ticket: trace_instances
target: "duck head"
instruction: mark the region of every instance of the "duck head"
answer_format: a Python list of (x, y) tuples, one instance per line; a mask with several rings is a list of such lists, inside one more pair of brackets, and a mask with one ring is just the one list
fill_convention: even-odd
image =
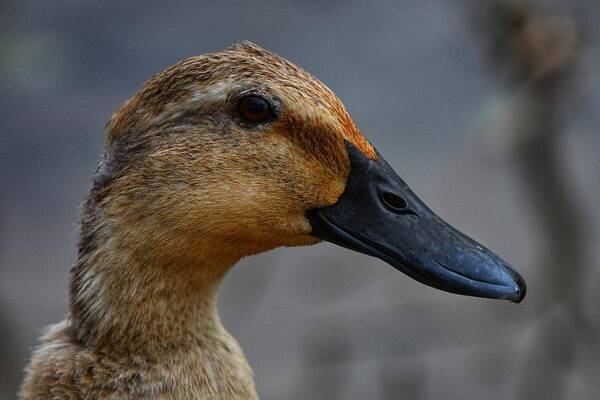
[(112, 192), (107, 220), (125, 219), (144, 240), (135, 246), (147, 248), (149, 254), (205, 254), (206, 247), (214, 247), (213, 256), (231, 260), (280, 246), (308, 245), (324, 240), (377, 257), (420, 282), (446, 291), (467, 295), (520, 301), (525, 295), (525, 282), (509, 265), (492, 252), (441, 220), (417, 197), (359, 131), (337, 97), (323, 84), (295, 65), (251, 43), (244, 43), (223, 51), (187, 59), (148, 80), (136, 95), (119, 109), (108, 124), (109, 137), (106, 155), (99, 171), (95, 191), (101, 193)]

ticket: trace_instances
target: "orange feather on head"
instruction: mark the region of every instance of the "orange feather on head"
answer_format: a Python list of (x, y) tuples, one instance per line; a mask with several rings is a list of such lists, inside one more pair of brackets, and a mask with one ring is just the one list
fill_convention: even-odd
[(220, 52), (210, 53), (186, 59), (158, 74), (145, 83), (138, 93), (117, 110), (107, 125), (109, 144), (124, 132), (147, 129), (152, 126), (152, 122), (158, 122), (156, 116), (169, 111), (168, 107), (186, 99), (186, 96), (193, 96), (194, 88), (209, 87), (223, 81), (230, 85), (267, 86), (276, 88), (305, 104), (298, 104), (308, 111), (303, 117), (316, 116), (315, 113), (321, 114), (321, 121), (329, 120), (330, 134), (336, 134), (352, 143), (371, 159), (376, 160), (377, 156), (373, 147), (356, 126), (352, 119), (339, 99), (328, 87), (301, 68), (281, 57), (250, 42), (245, 41)]

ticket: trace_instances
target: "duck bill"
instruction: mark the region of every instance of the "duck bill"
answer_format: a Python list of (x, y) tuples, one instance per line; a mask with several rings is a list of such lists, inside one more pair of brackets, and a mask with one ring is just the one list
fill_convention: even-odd
[(497, 255), (443, 221), (420, 200), (378, 153), (378, 161), (371, 160), (353, 145), (346, 141), (351, 168), (345, 191), (334, 205), (310, 210), (307, 215), (313, 229), (312, 235), (347, 248), (379, 258), (421, 283), (446, 291), (458, 294), (520, 302), (526, 294), (526, 285), (521, 276)]

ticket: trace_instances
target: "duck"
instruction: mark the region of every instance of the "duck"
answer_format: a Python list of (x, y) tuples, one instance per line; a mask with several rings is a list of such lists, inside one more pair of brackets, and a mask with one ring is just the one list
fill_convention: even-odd
[(252, 371), (239, 345), (222, 324), (217, 309), (218, 288), (225, 275), (240, 259), (283, 246), (304, 246), (326, 241), (378, 258), (421, 283), (452, 293), (521, 302), (527, 289), (523, 278), (496, 254), (447, 224), (424, 204), (361, 133), (338, 98), (327, 86), (293, 63), (251, 42), (242, 42), (224, 50), (188, 58), (150, 78), (134, 96), (117, 109), (106, 126), (107, 138), (105, 148), (82, 208), (77, 258), (70, 272), (69, 312), (65, 320), (48, 328), (30, 361), (19, 395), (20, 399), (258, 399)]

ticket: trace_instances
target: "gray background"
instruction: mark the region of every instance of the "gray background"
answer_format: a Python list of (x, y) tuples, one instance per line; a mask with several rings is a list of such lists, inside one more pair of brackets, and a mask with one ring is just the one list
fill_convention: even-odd
[[(539, 262), (542, 250), (536, 222), (503, 137), (502, 105), (514, 95), (488, 63), (489, 45), (478, 30), (470, 9), (479, 3), (440, 0), (363, 2), (351, 1), (255, 2), (237, 1), (1, 1), (0, 12), (0, 397), (13, 398), (23, 369), (44, 326), (66, 317), (68, 273), (76, 252), (78, 209), (104, 145), (104, 124), (118, 105), (130, 97), (148, 77), (185, 57), (221, 49), (244, 38), (255, 42), (306, 68), (338, 94), (361, 129), (395, 169), (438, 214), (516, 265), (528, 281), (530, 297), (521, 305), (449, 295), (418, 284), (382, 262), (327, 244), (306, 248), (281, 249), (244, 260), (230, 272), (220, 294), (220, 308), (225, 325), (240, 342), (254, 368), (258, 392), (264, 399), (505, 399), (513, 397), (521, 378), (532, 372), (522, 363), (541, 319), (537, 305), (555, 300), (536, 295), (547, 271)], [(600, 156), (600, 51), (592, 37), (582, 58), (579, 85), (566, 115), (561, 147), (568, 184), (585, 213), (586, 255), (585, 314), (596, 328), (599, 322)], [(568, 372), (568, 398), (596, 399), (600, 390), (599, 359), (584, 347)], [(600, 5), (591, 1), (579, 2), (590, 19), (599, 17)]]

